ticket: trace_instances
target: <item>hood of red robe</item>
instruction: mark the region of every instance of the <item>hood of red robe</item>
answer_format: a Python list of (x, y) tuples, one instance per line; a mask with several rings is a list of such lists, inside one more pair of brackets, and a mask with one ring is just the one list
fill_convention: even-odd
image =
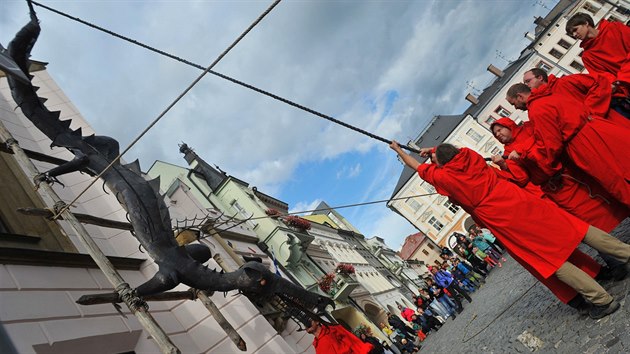
[(609, 20), (602, 19), (599, 24), (597, 28), (598, 30), (598, 35), (595, 37), (584, 40), (580, 43), (580, 47), (586, 50), (590, 49), (592, 47), (596, 44), (598, 40), (604, 37), (601, 32), (603, 32), (607, 31), (610, 24)]
[(505, 144), (505, 150), (504, 154), (507, 155), (512, 151), (516, 151), (520, 154), (532, 147), (534, 143), (534, 134), (532, 122), (525, 122), (521, 125), (517, 125), (513, 120), (508, 117), (504, 117), (497, 120), (498, 121), (493, 122), (490, 128), (492, 130), (495, 125), (500, 125), (511, 130), (512, 134), (512, 142)]

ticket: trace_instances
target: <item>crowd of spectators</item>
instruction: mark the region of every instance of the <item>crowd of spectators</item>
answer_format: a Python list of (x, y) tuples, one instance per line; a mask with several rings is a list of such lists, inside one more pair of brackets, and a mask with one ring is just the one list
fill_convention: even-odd
[(402, 353), (414, 353), (419, 351), (423, 340), (433, 332), (437, 331), (446, 323), (449, 318), (455, 319), (458, 314), (464, 311), (464, 302), (472, 302), (471, 294), (485, 284), (485, 279), (489, 272), (496, 266), (501, 267), (501, 263), (506, 260), (503, 256), (504, 250), (490, 231), (473, 225), (469, 230), (468, 236), (455, 232), (456, 244), (452, 251), (447, 247), (443, 248), (440, 256), (441, 260), (428, 267), (429, 273), (424, 276), (425, 287), (421, 287), (413, 298), (415, 308), (410, 308), (403, 305), (398, 305), (398, 313), (388, 313), (388, 323), (380, 323), (381, 330), (389, 337)]

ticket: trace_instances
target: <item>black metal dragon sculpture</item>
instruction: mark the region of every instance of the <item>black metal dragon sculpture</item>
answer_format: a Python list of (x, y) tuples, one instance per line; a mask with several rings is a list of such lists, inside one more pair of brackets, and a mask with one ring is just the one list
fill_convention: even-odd
[[(334, 305), (331, 299), (306, 290), (271, 272), (261, 263), (253, 261), (247, 262), (236, 271), (225, 273), (212, 270), (203, 265), (211, 256), (209, 248), (200, 244), (179, 246), (174, 238), (168, 208), (159, 193), (159, 178), (149, 181), (143, 178), (137, 161), (126, 166), (116, 162), (109, 169), (105, 168), (116, 159), (119, 153), (119, 144), (114, 138), (103, 136), (82, 136), (81, 129), (70, 130), (70, 120), (59, 120), (60, 112), (48, 110), (36, 93), (38, 88), (7, 70), (7, 77), (13, 98), (24, 114), (36, 127), (52, 140), (51, 146), (66, 148), (74, 154), (74, 159), (39, 176), (40, 181), (53, 181), (56, 176), (81, 170), (96, 175), (103, 173), (101, 177), (128, 213), (135, 235), (142, 246), (160, 268), (154, 277), (136, 289), (138, 296), (155, 294), (169, 290), (182, 283), (199, 290), (226, 292), (237, 289), (248, 297), (258, 300), (277, 295), (296, 306), (301, 307), (311, 314), (322, 312), (327, 305)], [(28, 70), (30, 53), (40, 32), (39, 22), (30, 2), (31, 21), (22, 28), (8, 46), (8, 51), (3, 53), (4, 59), (12, 60), (32, 80)]]

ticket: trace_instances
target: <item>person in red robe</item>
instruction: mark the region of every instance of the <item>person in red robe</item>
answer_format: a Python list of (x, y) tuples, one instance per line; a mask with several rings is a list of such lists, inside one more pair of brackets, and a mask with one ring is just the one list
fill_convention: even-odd
[(396, 141), (389, 144), (406, 165), (418, 172), (420, 178), (434, 186), (437, 192), (447, 197), (470, 214), (476, 223), (489, 229), (506, 247), (509, 252), (528, 264), (545, 279), (554, 274), (562, 281), (572, 287), (594, 306), (588, 314), (594, 319), (603, 317), (617, 310), (619, 305), (594, 279), (567, 261), (570, 255), (582, 241), (600, 252), (611, 255), (629, 267), (630, 253), (630, 246), (558, 208), (551, 203), (541, 200), (510, 182), (497, 176), (494, 168), (488, 166), (483, 158), (475, 152), (466, 148), (459, 149), (449, 144), (442, 144), (434, 149), (420, 149), (420, 155), (424, 157), (431, 156), (434, 164), (422, 164), (401, 149)]
[(581, 40), (580, 47), (584, 49), (582, 56), (582, 60), (589, 73), (595, 73), (606, 76), (611, 82), (616, 83), (621, 82), (627, 85), (630, 84), (630, 28), (622, 23), (618, 22), (612, 22), (605, 19), (602, 19), (596, 28), (592, 16), (582, 13), (577, 13), (568, 20), (565, 28), (568, 35), (576, 39)]
[(630, 154), (625, 153), (630, 150), (630, 129), (589, 114), (589, 108), (582, 103), (565, 95), (553, 94), (550, 85), (544, 85), (532, 92), (527, 85), (519, 83), (511, 86), (507, 92), (506, 99), (517, 109), (528, 110), (528, 115), (534, 130), (534, 146), (523, 155), (509, 157), (513, 159), (524, 159), (537, 165), (541, 172), (550, 179), (562, 173), (563, 168), (562, 161), (565, 157), (581, 170), (595, 179), (609, 194), (627, 207), (630, 207)]
[(319, 321), (311, 320), (311, 325), (305, 330), (309, 333), (314, 335), (313, 345), (317, 354), (369, 354), (373, 349), (373, 345), (362, 341), (356, 336), (344, 328), (340, 325), (322, 325)]
[(611, 82), (605, 76), (596, 74), (577, 74), (569, 75), (558, 78), (553, 75), (549, 75), (543, 70), (539, 68), (535, 68), (525, 72), (523, 76), (523, 82), (533, 91), (547, 85), (553, 94), (566, 95), (585, 104), (589, 109), (590, 114), (601, 118), (608, 119), (612, 122), (630, 128), (630, 119), (628, 119), (618, 112), (611, 108), (611, 101), (613, 92), (611, 86)]
[(613, 108), (630, 119), (630, 109), (628, 99), (630, 95), (630, 28), (622, 23), (602, 19), (596, 28), (592, 16), (582, 13), (577, 13), (568, 20), (565, 28), (568, 35), (581, 41), (580, 46), (584, 49), (582, 53), (582, 60), (589, 73), (603, 75), (612, 83), (613, 91)]

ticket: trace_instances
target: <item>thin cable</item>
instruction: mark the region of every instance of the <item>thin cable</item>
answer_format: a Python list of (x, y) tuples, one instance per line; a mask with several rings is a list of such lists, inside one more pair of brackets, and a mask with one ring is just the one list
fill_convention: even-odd
[[(361, 129), (305, 106), (241, 81), (236, 79), (212, 70), (207, 70), (207, 73), (214, 75), (246, 88), (275, 99), (289, 105), (317, 116), (372, 138), (391, 145), (392, 141), (376, 135), (365, 130)], [(86, 25), (90, 27), (106, 33), (113, 36), (175, 60), (185, 64), (203, 70), (207, 68), (182, 58), (150, 46), (135, 40), (81, 19), (67, 14), (60, 11), (33, 1), (34, 4), (55, 13)], [(414, 153), (419, 153), (419, 150), (402, 144), (401, 148)]]
[[(341, 209), (359, 206), (369, 205), (374, 204), (393, 201), (428, 196), (439, 194), (436, 192), (428, 193), (409, 196), (367, 202), (351, 204), (333, 207), (317, 209), (307, 210), (303, 211), (286, 213), (275, 215), (268, 215), (257, 217), (252, 217), (245, 219), (238, 219), (234, 218), (230, 219), (237, 222), (237, 223), (225, 229), (218, 229), (218, 231), (225, 232), (246, 222), (252, 220), (256, 220), (265, 219), (269, 218), (274, 219), (285, 216), (316, 212), (317, 211), (325, 211)], [(208, 235), (202, 239), (213, 235)], [(223, 223), (219, 225), (226, 224)]]
[[(127, 152), (164, 116), (176, 104), (226, 55), (232, 49), (273, 9), (282, 0), (276, 0), (226, 49), (216, 58), (212, 64), (205, 69), (169, 106), (142, 131), (140, 135), (133, 140), (105, 169), (96, 176), (94, 178), (88, 186), (84, 189), (68, 204), (61, 209), (53, 218), (57, 218), (74, 203), (106, 172)], [(38, 3), (33, 2), (33, 4), (49, 9)]]

